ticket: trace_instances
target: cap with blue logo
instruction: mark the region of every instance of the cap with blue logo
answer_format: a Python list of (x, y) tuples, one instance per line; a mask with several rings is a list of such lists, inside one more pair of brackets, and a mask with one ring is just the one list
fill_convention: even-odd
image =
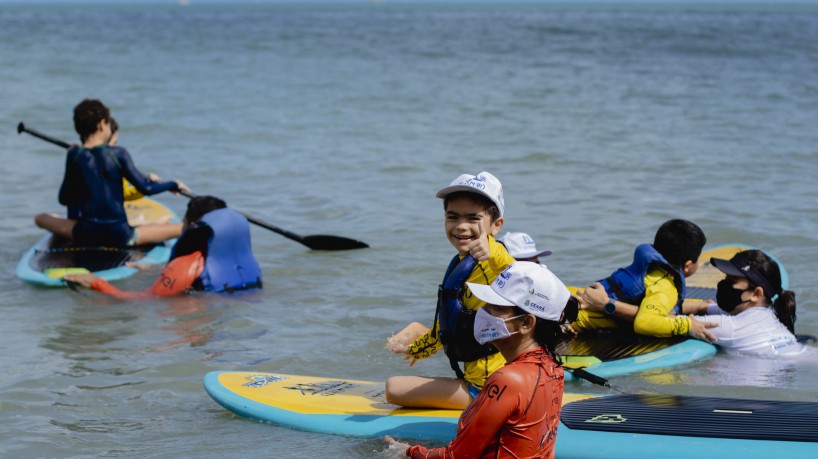
[(463, 174), (458, 177), (450, 183), (450, 185), (440, 190), (436, 193), (436, 197), (443, 198), (454, 192), (463, 191), (476, 193), (485, 196), (497, 206), (501, 217), (504, 215), (504, 201), (502, 185), (499, 180), (489, 172), (484, 171), (475, 175)]
[(535, 242), (527, 233), (519, 232), (508, 232), (497, 241), (502, 242), (511, 256), (516, 259), (525, 259), (551, 255), (553, 252), (550, 250), (537, 250)]
[(555, 275), (544, 265), (536, 263), (522, 261), (513, 263), (494, 280), (491, 285), (467, 283), (468, 287), (474, 296), (489, 304), (500, 306), (517, 306), (525, 311), (545, 320), (559, 321), (570, 297), (570, 292), (560, 279)]

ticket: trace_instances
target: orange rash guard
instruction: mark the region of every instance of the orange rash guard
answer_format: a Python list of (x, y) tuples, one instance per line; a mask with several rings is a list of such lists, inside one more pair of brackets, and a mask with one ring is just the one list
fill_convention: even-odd
[(204, 258), (201, 252), (197, 251), (190, 254), (178, 257), (169, 262), (165, 267), (149, 290), (143, 291), (124, 291), (120, 290), (101, 278), (95, 278), (91, 285), (92, 290), (125, 300), (132, 299), (143, 299), (158, 296), (169, 296), (181, 294), (190, 288), (203, 271), (204, 267)]
[(411, 446), (406, 452), (407, 456), (415, 459), (494, 458), (554, 458), (554, 446), (556, 438), (564, 386), (564, 370), (541, 348), (521, 354), (489, 377), (483, 389), (462, 414), (459, 420), (456, 438), (444, 448), (428, 449), (420, 445)]

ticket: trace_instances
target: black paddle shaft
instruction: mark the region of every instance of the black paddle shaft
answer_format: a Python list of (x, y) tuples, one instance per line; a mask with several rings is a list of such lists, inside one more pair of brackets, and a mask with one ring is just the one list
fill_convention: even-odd
[[(335, 251), (365, 248), (369, 247), (366, 243), (356, 240), (343, 237), (328, 235), (317, 235), (301, 236), (292, 232), (279, 228), (269, 223), (259, 220), (244, 213), (240, 212), (249, 222), (279, 234), (304, 245), (313, 250), (320, 250)], [(18, 134), (25, 132), (31, 135), (64, 148), (70, 148), (69, 144), (32, 129), (26, 127), (23, 122), (20, 122), (17, 127)], [(189, 198), (195, 197), (193, 194), (182, 191), (181, 194)]]
[(31, 135), (39, 138), (46, 141), (67, 149), (71, 146), (67, 143), (49, 136), (38, 131), (26, 127), (22, 121), (18, 125), (17, 130), (18, 134), (25, 132)]
[[(249, 222), (279, 234), (304, 245), (313, 250), (324, 250), (335, 251), (365, 248), (369, 247), (366, 243), (356, 240), (337, 236), (327, 235), (314, 235), (302, 236), (292, 232), (282, 229), (271, 224), (260, 220), (239, 211)], [(182, 191), (179, 193), (189, 198), (195, 197), (195, 195)]]

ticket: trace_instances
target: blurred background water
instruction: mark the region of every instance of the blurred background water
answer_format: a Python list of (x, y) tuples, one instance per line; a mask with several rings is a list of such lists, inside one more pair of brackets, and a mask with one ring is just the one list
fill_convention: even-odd
[[(432, 322), (437, 284), (453, 251), (443, 235), (441, 202), (433, 194), (459, 174), (489, 170), (503, 181), (507, 206), (505, 230), (524, 231), (555, 254), (543, 260), (568, 284), (584, 285), (629, 262), (635, 244), (652, 241), (656, 228), (668, 218), (688, 218), (703, 227), (710, 245), (739, 242), (770, 251), (787, 266), (798, 301), (797, 332), (818, 334), (816, 202), (818, 195), (818, 6), (662, 6), (481, 4), (395, 5), (357, 5), (0, 6), (0, 205), (4, 217), (0, 225), (0, 353), (5, 370), (0, 377), (0, 455), (7, 457), (315, 457), (390, 457), (382, 442), (292, 431), (235, 417), (214, 403), (202, 389), (202, 376), (209, 370), (251, 370), (380, 380), (394, 374), (450, 375), (445, 358), (422, 361), (412, 369), (382, 348), (387, 337), (411, 321)], [(14, 276), (16, 261), (42, 234), (31, 221), (38, 211), (62, 211), (55, 200), (62, 177), (63, 155), (60, 149), (14, 131), (18, 122), (73, 142), (72, 107), (87, 96), (108, 103), (121, 127), (121, 140), (142, 170), (185, 181), (196, 193), (219, 195), (235, 208), (300, 234), (335, 234), (363, 240), (373, 246), (366, 250), (320, 254), (260, 228), (253, 228), (253, 244), (266, 278), (264, 291), (246, 296), (199, 296), (142, 302), (117, 302), (94, 294), (33, 288)], [(700, 365), (618, 378), (614, 384), (626, 391), (805, 400), (818, 398), (818, 365), (813, 358), (776, 363), (720, 355)], [(154, 277), (146, 272), (118, 284), (125, 289), (146, 289)], [(187, 200), (164, 194), (157, 198), (181, 214)], [(583, 385), (568, 390), (595, 390)]]

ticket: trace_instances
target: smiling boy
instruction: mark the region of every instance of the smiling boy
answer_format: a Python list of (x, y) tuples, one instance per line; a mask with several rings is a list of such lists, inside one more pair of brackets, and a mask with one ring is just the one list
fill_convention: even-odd
[[(506, 363), (502, 356), (492, 345), (479, 345), (474, 339), (472, 331), (475, 312), (486, 303), (473, 296), (465, 282), (489, 285), (502, 271), (514, 261), (503, 246), (494, 239), (503, 225), (504, 203), (502, 186), (499, 180), (487, 171), (474, 175), (464, 174), (436, 193), (437, 197), (443, 199), (445, 215), (444, 226), (447, 239), (458, 252), (449, 266), (440, 289), (435, 322), (430, 330), (414, 322), (390, 340), (388, 346), (393, 352), (405, 354), (413, 361), (426, 358), (444, 348), (457, 378), (408, 376), (397, 376), (387, 379), (385, 396), (390, 403), (411, 407), (463, 409), (479, 393), (489, 375)], [(459, 362), (464, 362), (464, 369), (460, 369)]]

